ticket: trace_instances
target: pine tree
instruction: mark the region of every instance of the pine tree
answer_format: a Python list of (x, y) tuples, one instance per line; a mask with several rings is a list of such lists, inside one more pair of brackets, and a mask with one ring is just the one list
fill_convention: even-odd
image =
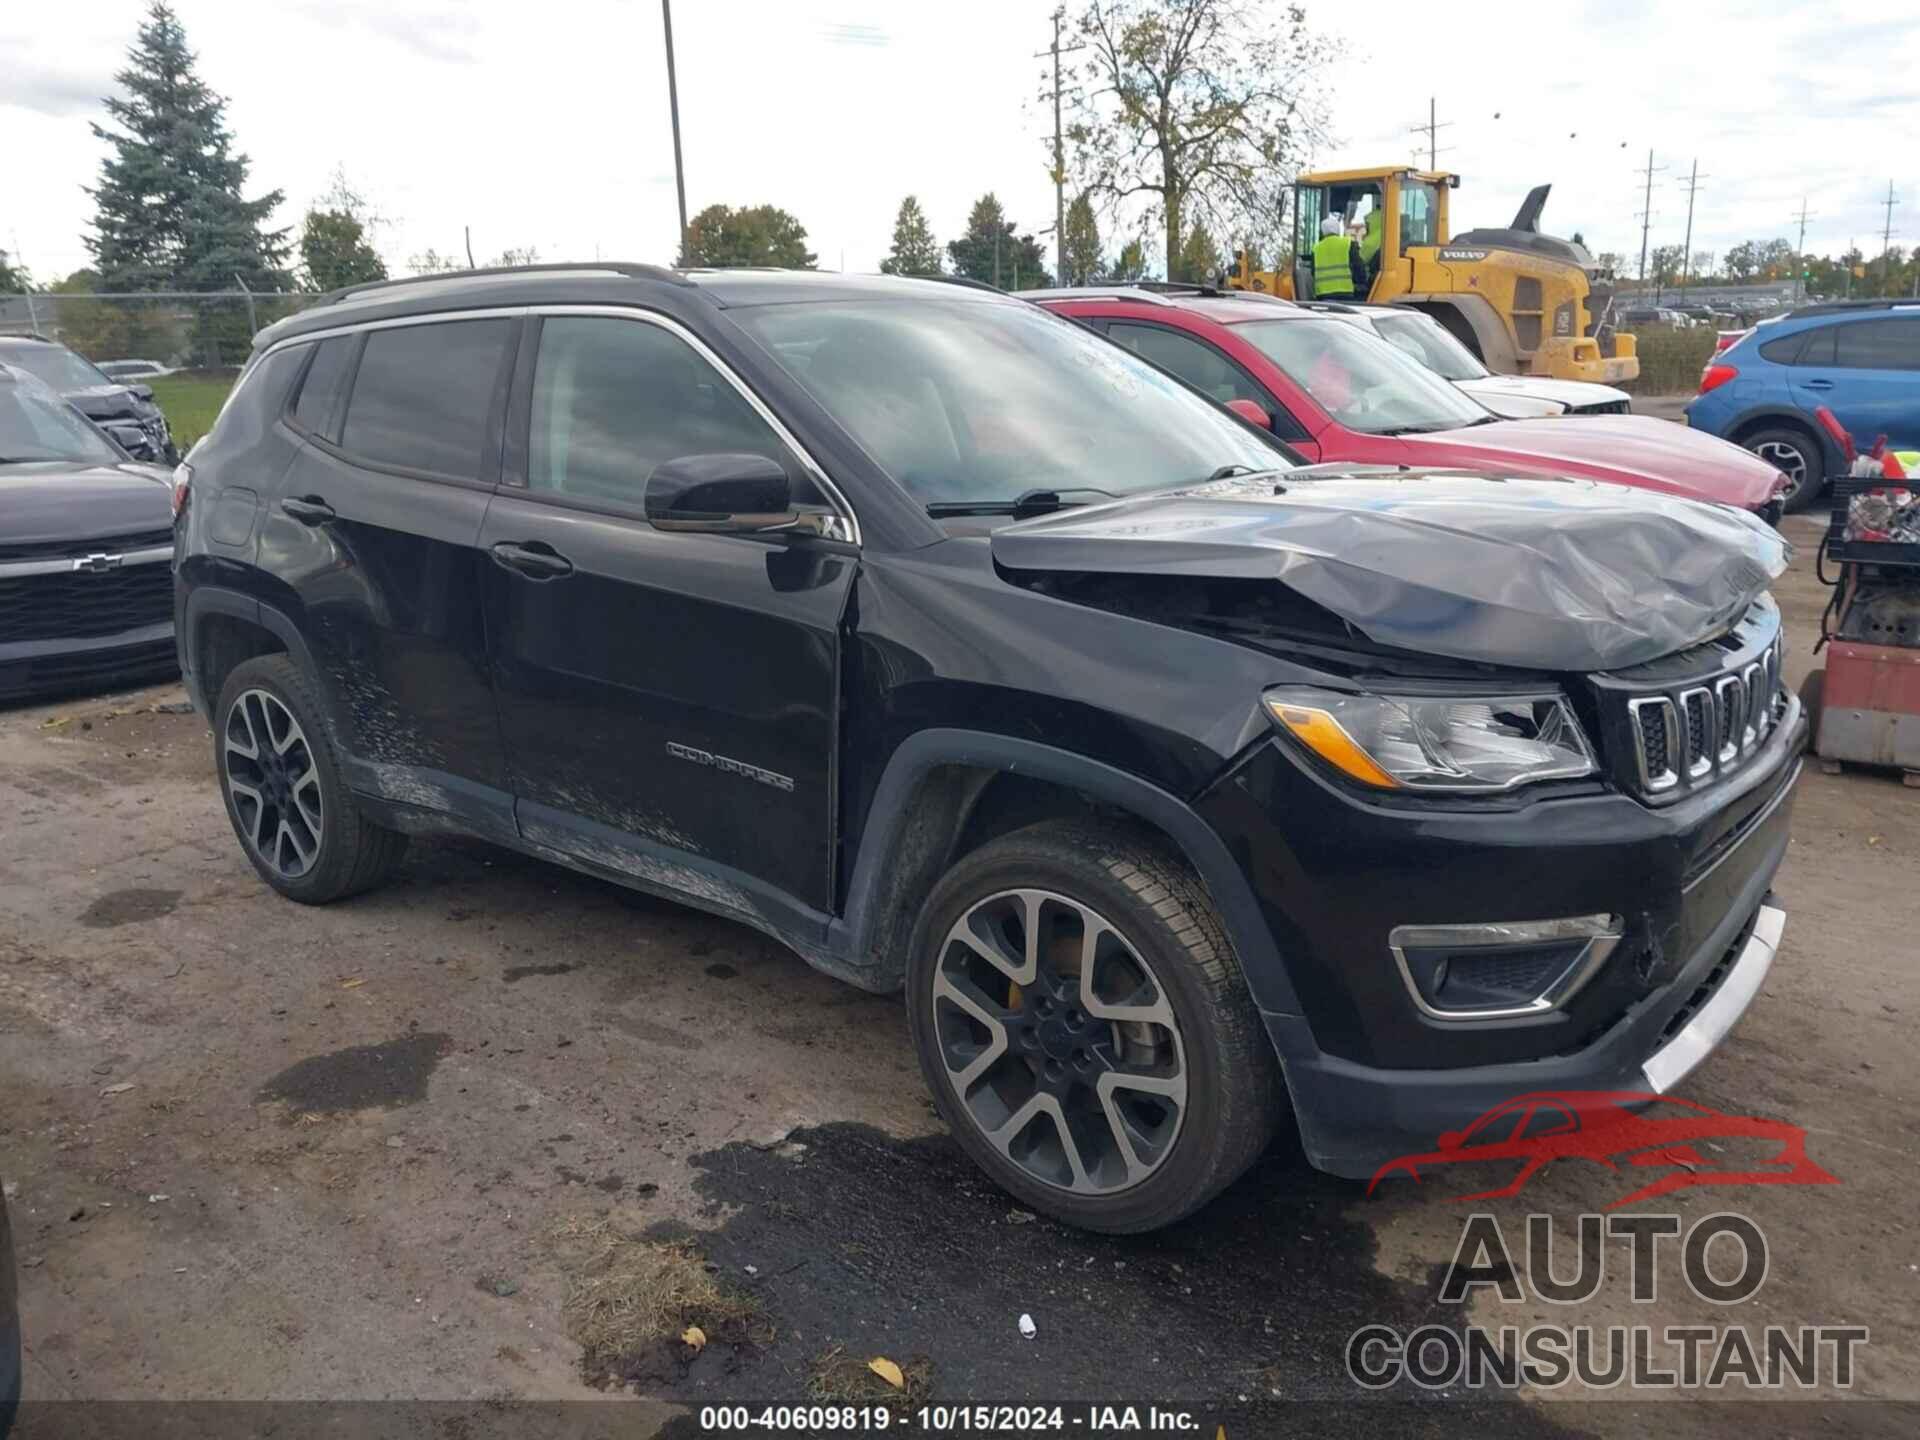
[(1187, 235), (1181, 250), (1179, 279), (1196, 284), (1214, 284), (1219, 282), (1225, 266), (1217, 246), (1204, 226), (1196, 223)]
[(1148, 266), (1143, 243), (1138, 237), (1126, 242), (1107, 276), (1109, 280), (1117, 282), (1132, 282), (1146, 277)]
[(1016, 235), (1016, 224), (1007, 220), (997, 197), (990, 192), (977, 200), (970, 213), (966, 234), (946, 246), (957, 274), (1008, 289), (1044, 288), (1053, 283), (1044, 252), (1032, 234)]
[(25, 267), (14, 262), (6, 250), (0, 248), (0, 294), (11, 293), (24, 293), (35, 289), (31, 276)]
[(299, 246), (306, 288), (318, 292), (387, 279), (388, 275), (385, 264), (366, 239), (364, 226), (349, 211), (330, 209), (309, 209), (303, 224)]
[(902, 201), (894, 226), (892, 248), (888, 256), (880, 262), (881, 273), (903, 275), (936, 275), (942, 273), (940, 250), (916, 196), (909, 195)]
[(1103, 255), (1097, 220), (1090, 198), (1084, 193), (1074, 199), (1066, 214), (1064, 240), (1065, 268), (1068, 285), (1083, 285), (1099, 283), (1103, 268)]
[(251, 200), (244, 197), (249, 158), (234, 152), (224, 116), (226, 101), (198, 79), (182, 25), (164, 0), (154, 0), (128, 54), (129, 65), (114, 77), (122, 93), (103, 101), (117, 131), (93, 124), (93, 133), (113, 148), (102, 164), (92, 234), (85, 238), (104, 290), (233, 288), (236, 275), (253, 290), (287, 289), (287, 231), (262, 228), (284, 197), (276, 190)]

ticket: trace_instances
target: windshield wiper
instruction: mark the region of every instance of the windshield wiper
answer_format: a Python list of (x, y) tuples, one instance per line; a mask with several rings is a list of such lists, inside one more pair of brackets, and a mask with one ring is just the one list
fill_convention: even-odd
[(1092, 487), (1032, 488), (1009, 500), (988, 500), (945, 502), (932, 502), (926, 505), (927, 513), (934, 518), (976, 515), (997, 515), (1020, 516), (1047, 513), (1081, 502), (1063, 500), (1062, 496), (1068, 494), (1085, 494), (1111, 498), (1113, 493)]

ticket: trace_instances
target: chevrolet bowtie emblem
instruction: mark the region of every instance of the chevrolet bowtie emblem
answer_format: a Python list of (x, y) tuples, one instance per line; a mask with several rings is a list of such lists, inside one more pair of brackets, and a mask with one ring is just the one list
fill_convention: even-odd
[(94, 553), (73, 559), (72, 565), (75, 571), (94, 573), (103, 573), (117, 568), (122, 564), (123, 556), (116, 554)]

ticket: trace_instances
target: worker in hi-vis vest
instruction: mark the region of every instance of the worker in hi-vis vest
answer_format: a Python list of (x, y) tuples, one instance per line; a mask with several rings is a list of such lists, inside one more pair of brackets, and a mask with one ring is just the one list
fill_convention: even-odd
[(1321, 224), (1322, 237), (1312, 249), (1314, 299), (1354, 299), (1364, 288), (1364, 265), (1360, 258), (1360, 246), (1345, 234), (1342, 219), (1336, 215), (1329, 215)]
[(1378, 272), (1382, 245), (1383, 213), (1377, 202), (1364, 218), (1365, 231), (1360, 240), (1360, 256), (1364, 269), (1366, 287), (1370, 289), (1371, 281)]

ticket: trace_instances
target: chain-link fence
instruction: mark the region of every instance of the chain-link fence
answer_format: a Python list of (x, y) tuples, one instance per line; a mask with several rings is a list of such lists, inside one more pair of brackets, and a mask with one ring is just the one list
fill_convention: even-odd
[(0, 294), (0, 336), (38, 335), (58, 340), (94, 362), (136, 359), (150, 361), (168, 369), (223, 369), (243, 364), (257, 330), (311, 303), (315, 295), (235, 291)]

